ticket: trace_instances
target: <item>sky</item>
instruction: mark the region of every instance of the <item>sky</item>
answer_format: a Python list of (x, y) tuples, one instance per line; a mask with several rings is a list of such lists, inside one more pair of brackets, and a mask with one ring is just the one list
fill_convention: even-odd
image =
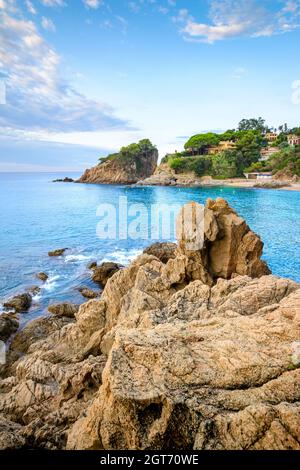
[(95, 164), (100, 156), (104, 156), (123, 146), (143, 138), (149, 138), (159, 149), (160, 157), (176, 149), (181, 150), (188, 136), (205, 131), (222, 131), (236, 127), (240, 119), (263, 116), (271, 127), (287, 122), (290, 127), (300, 126), (300, 0), (66, 0), (0, 0), (0, 171), (81, 171)]

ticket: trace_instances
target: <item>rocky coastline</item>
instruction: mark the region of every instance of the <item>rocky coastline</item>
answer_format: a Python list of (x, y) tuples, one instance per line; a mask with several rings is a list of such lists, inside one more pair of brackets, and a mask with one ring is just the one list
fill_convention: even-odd
[[(0, 366), (0, 449), (176, 449), (229, 450), (300, 449), (300, 284), (274, 276), (262, 258), (263, 242), (224, 200), (219, 199), (206, 202), (203, 224), (199, 225), (196, 216), (199, 206), (195, 202), (183, 207), (178, 219), (178, 244), (157, 244), (150, 247), (126, 268), (107, 266), (99, 275), (109, 274), (101, 297), (93, 299), (72, 310), (72, 314), (54, 314), (34, 320), (14, 335), (8, 346), (6, 365)], [(188, 236), (183, 231), (186, 209), (193, 215), (189, 220), (192, 230)], [(202, 246), (192, 249), (190, 244), (204, 234)], [(98, 267), (93, 264), (94, 274)]]

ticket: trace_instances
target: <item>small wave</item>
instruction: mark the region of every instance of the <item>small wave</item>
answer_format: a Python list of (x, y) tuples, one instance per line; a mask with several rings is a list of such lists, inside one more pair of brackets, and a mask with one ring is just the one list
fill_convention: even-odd
[(107, 262), (112, 261), (117, 262), (126, 266), (127, 265), (139, 256), (143, 251), (142, 249), (134, 249), (130, 250), (118, 250), (114, 252), (110, 253), (109, 252), (105, 258), (100, 261), (102, 262)]
[[(45, 291), (50, 292), (54, 290), (57, 284), (57, 280), (61, 277), (58, 275), (53, 275), (55, 276), (50, 276), (45, 283), (41, 288), (43, 290), (47, 290)], [(38, 295), (36, 296), (40, 298), (40, 294), (36, 294)]]
[(79, 262), (86, 261), (92, 258), (92, 256), (90, 255), (84, 255), (80, 254), (74, 255), (70, 254), (65, 257), (65, 262), (68, 263), (72, 262), (73, 263)]

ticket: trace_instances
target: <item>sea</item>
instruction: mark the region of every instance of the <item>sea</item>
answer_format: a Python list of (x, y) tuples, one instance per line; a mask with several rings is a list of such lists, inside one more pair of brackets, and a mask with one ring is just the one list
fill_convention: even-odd
[[(261, 236), (264, 243), (263, 259), (267, 261), (274, 274), (300, 282), (300, 192), (294, 191), (220, 187), (204, 188), (150, 187), (64, 183), (53, 183), (55, 179), (65, 177), (60, 173), (0, 173), (0, 312), (4, 301), (16, 294), (22, 293), (32, 286), (38, 286), (42, 289), (33, 299), (33, 304), (28, 313), (22, 315), (22, 323), (46, 314), (48, 305), (68, 301), (80, 304), (85, 301), (78, 290), (81, 286), (96, 290), (100, 288), (91, 281), (91, 272), (87, 267), (90, 262), (113, 261), (126, 266), (141, 253), (145, 247), (157, 241), (174, 241), (173, 221), (179, 208), (188, 201), (195, 201), (204, 204), (207, 198), (223, 197), (247, 222), (250, 227)], [(68, 248), (63, 256), (52, 258), (48, 256), (48, 252), (60, 248)], [(36, 278), (36, 274), (42, 271), (49, 275), (47, 282), (43, 283)], [(80, 175), (73, 173), (67, 176), (77, 179)], [(164, 217), (171, 207), (170, 217)]]

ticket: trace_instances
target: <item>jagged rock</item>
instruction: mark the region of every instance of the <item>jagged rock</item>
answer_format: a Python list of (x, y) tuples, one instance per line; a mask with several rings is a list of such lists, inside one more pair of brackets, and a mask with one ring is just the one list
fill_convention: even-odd
[(11, 421), (4, 416), (0, 414), (0, 430), (1, 428), (0, 437), (0, 451), (6, 450), (7, 451), (14, 449), (21, 449), (25, 444), (25, 439), (22, 435), (22, 427), (21, 425)]
[(178, 218), (177, 228), (179, 251), (187, 257), (187, 273), (191, 280), (199, 279), (208, 284), (212, 284), (213, 280), (220, 277), (228, 279), (235, 274), (246, 275), (257, 277), (270, 273), (268, 266), (260, 258), (262, 254), (263, 244), (259, 236), (253, 233), (243, 219), (237, 215), (224, 199), (218, 197), (216, 201), (208, 199), (205, 208), (194, 202), (187, 204), (182, 210)]
[[(153, 255), (143, 254), (127, 267), (119, 271), (108, 280), (101, 298), (81, 305), (73, 322), (57, 329), (47, 336), (32, 343), (23, 356), (9, 366), (0, 385), (0, 411), (13, 422), (22, 423), (21, 434), (31, 447), (50, 449), (179, 449), (183, 450), (198, 449), (226, 450), (241, 449), (300, 449), (300, 367), (299, 339), (300, 335), (300, 284), (263, 273), (265, 268), (260, 259), (262, 247), (260, 240), (223, 200), (208, 201), (204, 213), (204, 219), (198, 226), (191, 224), (201, 234), (190, 232), (191, 238), (180, 238), (176, 254), (165, 263)], [(224, 266), (220, 268), (213, 249), (217, 243)], [(189, 243), (202, 241), (203, 245), (189, 250)], [(204, 283), (201, 273), (210, 278)]]
[(64, 254), (67, 249), (68, 248), (63, 248), (65, 249), (57, 249), (53, 251), (48, 252), (48, 256), (51, 257), (58, 257)]
[(19, 321), (10, 314), (5, 314), (5, 313), (1, 315), (0, 316), (0, 340), (4, 342), (6, 342), (10, 337), (10, 336), (16, 332), (19, 326)]
[(74, 304), (67, 302), (63, 303), (50, 305), (48, 308), (48, 311), (53, 314), (59, 317), (63, 317), (74, 318), (75, 314), (76, 313), (77, 313), (79, 309), (79, 305)]
[(17, 312), (20, 313), (25, 312), (29, 309), (32, 303), (32, 297), (29, 293), (25, 293), (16, 296), (10, 299), (6, 302), (3, 304), (4, 308), (9, 309), (14, 309), (16, 313)]
[(88, 299), (94, 299), (98, 297), (99, 297), (99, 292), (96, 292), (88, 288), (82, 287), (84, 288), (79, 288), (78, 290), (81, 294), (84, 297)]
[(9, 364), (10, 363), (16, 360), (23, 355), (27, 353), (29, 349), (33, 344), (37, 342), (45, 339), (50, 336), (54, 332), (60, 330), (63, 326), (68, 325), (75, 320), (66, 317), (48, 316), (43, 317), (35, 319), (30, 322), (14, 336), (10, 347), (8, 356), (7, 360)]
[(41, 272), (37, 274), (37, 278), (44, 282), (47, 281), (48, 277), (49, 277), (46, 273), (42, 272)]
[(168, 263), (169, 259), (174, 259), (176, 256), (177, 245), (174, 243), (161, 243), (157, 242), (159, 243), (154, 243), (154, 244), (145, 249), (143, 253), (146, 254), (154, 256), (164, 263)]
[(111, 262), (105, 262), (98, 266), (94, 268), (93, 269), (92, 280), (102, 285), (103, 286), (105, 286), (109, 278), (119, 271), (123, 266), (117, 263)]

